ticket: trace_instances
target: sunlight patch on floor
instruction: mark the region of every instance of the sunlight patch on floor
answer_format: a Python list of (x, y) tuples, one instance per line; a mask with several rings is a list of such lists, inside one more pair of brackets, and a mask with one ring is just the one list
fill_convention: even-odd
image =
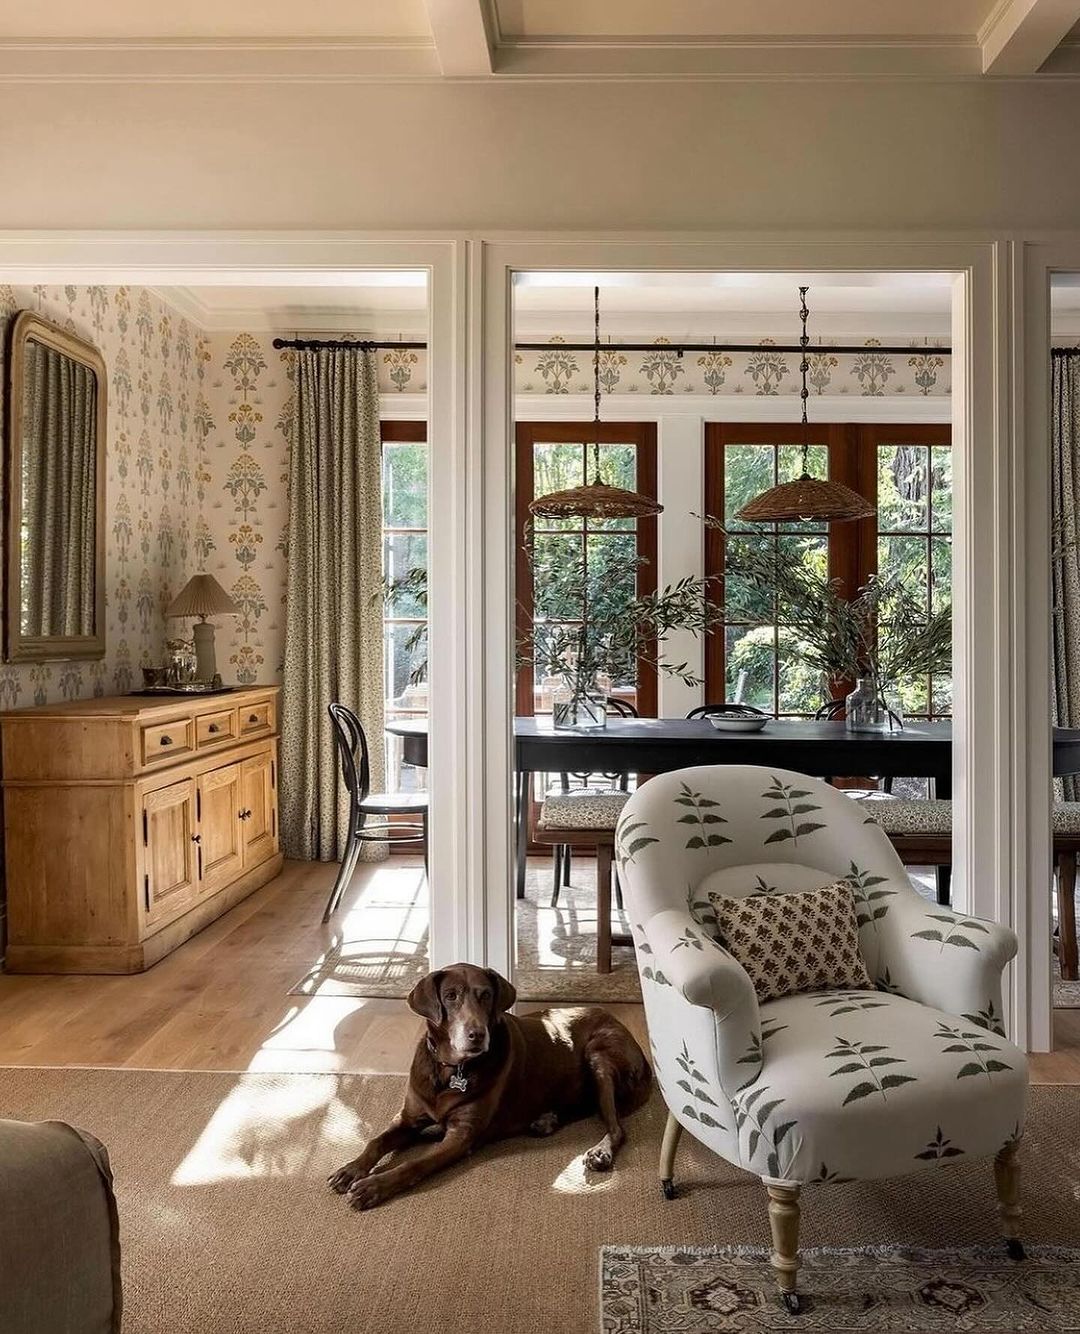
[(351, 1016), (364, 1009), (367, 1002), (362, 999), (345, 997), (327, 997), (316, 1000), (298, 999), (263, 1042), (249, 1063), (248, 1069), (253, 1072), (290, 1072), (298, 1070), (334, 1073), (344, 1069), (347, 1063), (339, 1050), (338, 1027)]
[(551, 1189), (557, 1193), (579, 1195), (593, 1195), (614, 1189), (618, 1164), (611, 1172), (601, 1173), (587, 1171), (584, 1165), (584, 1155), (579, 1155), (572, 1159), (552, 1183)]
[(313, 1150), (327, 1138), (343, 1143), (363, 1138), (364, 1127), (354, 1111), (337, 1097), (337, 1081), (294, 1075), (273, 1083), (251, 1080), (240, 1074), (237, 1083), (214, 1112), (197, 1141), (173, 1174), (172, 1185), (192, 1186), (227, 1180), (294, 1176), (307, 1171)]

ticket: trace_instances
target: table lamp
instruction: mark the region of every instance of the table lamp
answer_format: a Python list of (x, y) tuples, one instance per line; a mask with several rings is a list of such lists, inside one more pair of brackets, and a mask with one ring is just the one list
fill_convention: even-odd
[(210, 574), (197, 574), (191, 578), (167, 608), (166, 615), (170, 617), (199, 617), (193, 628), (198, 680), (211, 682), (217, 673), (214, 643), (215, 626), (206, 620), (208, 616), (219, 614), (239, 614), (240, 608)]

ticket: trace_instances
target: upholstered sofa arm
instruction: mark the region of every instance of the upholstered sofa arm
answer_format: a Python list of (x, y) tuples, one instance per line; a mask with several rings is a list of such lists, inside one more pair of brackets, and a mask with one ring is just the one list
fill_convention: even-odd
[(875, 923), (881, 939), (876, 983), (882, 988), (941, 1009), (998, 1032), (1003, 1032), (1001, 990), (1003, 970), (1018, 950), (1015, 933), (997, 923), (963, 915), (947, 908), (928, 904), (914, 893), (899, 895), (889, 905), (889, 912)]

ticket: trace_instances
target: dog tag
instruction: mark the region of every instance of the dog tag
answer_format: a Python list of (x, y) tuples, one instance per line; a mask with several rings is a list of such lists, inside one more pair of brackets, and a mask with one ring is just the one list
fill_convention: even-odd
[(449, 1084), (449, 1088), (454, 1091), (463, 1092), (467, 1091), (468, 1085), (468, 1081), (466, 1077), (460, 1073), (460, 1069), (450, 1077)]

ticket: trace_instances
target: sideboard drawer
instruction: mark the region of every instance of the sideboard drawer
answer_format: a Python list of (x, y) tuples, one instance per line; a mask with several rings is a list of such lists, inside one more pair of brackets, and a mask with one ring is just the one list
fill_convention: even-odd
[(274, 724), (274, 701), (266, 700), (247, 706), (242, 706), (238, 709), (240, 733), (241, 737), (273, 730)]
[(237, 711), (233, 708), (200, 715), (196, 719), (196, 743), (200, 749), (234, 739), (237, 734)]
[(194, 720), (188, 716), (162, 723), (147, 725), (141, 729), (142, 741), (142, 763), (145, 765), (190, 752), (195, 749), (195, 731)]

